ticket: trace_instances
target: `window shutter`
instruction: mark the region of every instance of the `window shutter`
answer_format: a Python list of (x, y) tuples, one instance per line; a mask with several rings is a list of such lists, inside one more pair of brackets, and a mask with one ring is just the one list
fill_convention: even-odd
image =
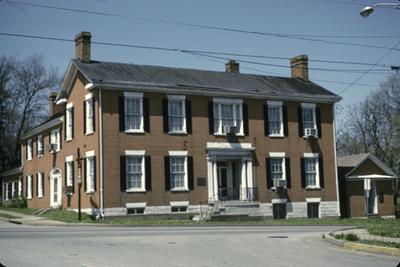
[(146, 191), (151, 191), (152, 189), (152, 185), (151, 176), (152, 178), (151, 169), (151, 157), (149, 156), (145, 156), (145, 187)]
[(322, 137), (321, 122), (321, 117), (320, 108), (316, 108), (315, 113), (316, 111), (316, 122), (318, 133), (318, 138), (321, 138)]
[(243, 127), (244, 135), (248, 136), (249, 134), (249, 125), (248, 112), (248, 108), (247, 104), (242, 104), (243, 118)]
[(27, 161), (28, 157), (28, 140), (24, 142), (25, 144), (25, 158)]
[(191, 106), (191, 102), (190, 100), (186, 100), (185, 104), (186, 106), (186, 130), (188, 134), (192, 134), (192, 117)]
[(93, 171), (94, 169), (93, 174), (94, 172), (93, 177), (94, 175), (93, 180), (93, 188), (96, 193), (97, 189), (96, 191), (97, 185), (97, 175), (96, 164), (97, 166), (96, 161), (96, 156), (94, 156), (93, 159)]
[(299, 137), (303, 137), (304, 133), (303, 132), (303, 126), (302, 111), (302, 107), (298, 107), (298, 125), (299, 133)]
[(37, 136), (36, 139), (36, 158), (38, 155), (38, 140), (39, 136)]
[(64, 162), (64, 187), (66, 191), (67, 189), (67, 172), (68, 166), (67, 162)]
[(125, 192), (126, 190), (126, 156), (122, 155), (121, 157), (120, 155), (120, 190), (121, 192)]
[(164, 159), (164, 165), (165, 181), (165, 190), (168, 191), (170, 190), (170, 158), (169, 156), (165, 156)]
[(42, 172), (41, 179), (42, 179), (41, 183), (42, 187), (42, 194), (44, 198), (45, 195), (45, 190), (44, 179), (45, 181), (44, 176), (44, 172)]
[(209, 125), (209, 133), (210, 135), (214, 135), (214, 116), (213, 107), (213, 103), (214, 102), (210, 101), (208, 103), (208, 109)]
[(33, 175), (30, 182), (31, 190), (31, 195), (33, 198), (33, 183), (34, 177)]
[(96, 122), (96, 114), (95, 110), (96, 111), (95, 107), (96, 105), (95, 106), (96, 100), (94, 96), (93, 95), (92, 102), (92, 115), (93, 119), (92, 120), (92, 126), (93, 132), (95, 132)]
[(86, 132), (86, 101), (84, 101), (83, 104), (83, 134), (87, 133)]
[(269, 119), (268, 115), (269, 117), (268, 110), (268, 105), (264, 104), (264, 128), (265, 136), (269, 136)]
[(21, 197), (24, 196), (24, 180), (22, 176), (21, 183)]
[(149, 99), (147, 98), (143, 98), (143, 117), (144, 127), (144, 131), (148, 133), (150, 132), (150, 122), (149, 105)]
[(270, 158), (267, 157), (266, 160), (266, 170), (267, 184), (267, 188), (269, 189), (273, 187), (273, 183), (272, 178), (270, 167)]
[(120, 96), (119, 99), (119, 128), (120, 132), (124, 132), (125, 130), (125, 100), (123, 96)]
[(84, 192), (88, 191), (87, 190), (87, 161), (85, 158), (84, 161), (83, 168), (84, 168), (83, 172), (84, 176), (83, 174), (84, 189)]
[(67, 134), (66, 135), (67, 131), (67, 110), (65, 110), (64, 113), (64, 121), (63, 128), (64, 132), (63, 130), (64, 134), (64, 140), (66, 140)]
[(59, 128), (58, 134), (59, 132), (59, 137), (58, 141), (60, 150), (62, 149), (62, 132)]
[(287, 108), (286, 106), (282, 106), (283, 126), (283, 128), (284, 136), (288, 136), (288, 119)]
[(27, 199), (28, 195), (28, 185), (29, 179), (28, 181), (28, 176), (26, 176), (26, 181), (25, 190), (26, 188), (25, 196)]
[(305, 188), (306, 186), (305, 168), (305, 160), (304, 158), (300, 158), (301, 176), (302, 188)]
[(168, 99), (164, 99), (162, 100), (163, 116), (163, 129), (164, 133), (168, 133), (169, 131), (169, 123), (168, 106)]
[(72, 185), (71, 192), (74, 193), (75, 176), (74, 163), (73, 161), (72, 164)]
[(194, 181), (193, 164), (193, 158), (192, 156), (188, 156), (187, 158), (187, 162), (188, 178), (188, 187), (190, 191), (193, 191), (194, 189)]
[(290, 164), (290, 158), (286, 157), (288, 158), (285, 158), (285, 168), (286, 174), (287, 188), (291, 188), (291, 181)]
[(72, 123), (71, 136), (72, 140), (74, 137), (74, 122), (75, 124), (74, 115), (74, 107), (72, 107), (71, 110), (71, 117)]
[(319, 177), (320, 187), (323, 188), (324, 188), (324, 172), (323, 159), (322, 157), (319, 157), (318, 161), (319, 160), (318, 164), (319, 168)]

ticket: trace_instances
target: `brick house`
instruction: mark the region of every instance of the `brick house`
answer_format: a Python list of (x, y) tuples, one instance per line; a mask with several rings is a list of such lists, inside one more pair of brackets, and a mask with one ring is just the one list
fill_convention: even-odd
[(1, 194), (1, 199), (0, 203), (6, 206), (10, 204), (13, 199), (23, 196), (23, 184), (22, 167), (18, 167), (11, 169), (7, 170), (0, 173), (0, 179), (2, 186), (0, 194)]
[(395, 213), (395, 202), (394, 195), (397, 175), (388, 167), (382, 162), (370, 153), (363, 153), (365, 154), (351, 155), (338, 157), (338, 169), (340, 196), (341, 215), (344, 217), (364, 217), (373, 216), (394, 217)]
[(229, 61), (222, 72), (94, 61), (90, 58), (91, 33), (83, 32), (76, 36), (76, 58), (71, 60), (58, 95), (51, 95), (51, 120), (24, 134), (22, 149), (24, 188), (30, 208), (61, 207), (77, 209), (79, 190), (78, 181), (82, 181), (81, 195), (82, 206), (87, 213), (99, 213), (106, 216), (140, 213), (146, 214), (180, 212), (237, 213), (249, 213), (278, 218), (295, 217), (322, 217), (339, 215), (334, 120), (334, 105), (340, 97), (308, 80), (308, 56), (297, 56), (290, 61), (292, 77), (276, 77), (239, 73), (239, 63)]

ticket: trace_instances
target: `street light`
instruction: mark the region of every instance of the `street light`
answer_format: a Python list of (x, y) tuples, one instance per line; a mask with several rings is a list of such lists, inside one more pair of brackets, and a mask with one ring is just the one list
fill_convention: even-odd
[(368, 17), (374, 10), (374, 8), (379, 7), (389, 7), (397, 9), (400, 9), (400, 4), (398, 3), (376, 3), (378, 4), (374, 4), (371, 8), (371, 6), (367, 6), (363, 8), (360, 12), (360, 15), (363, 17)]

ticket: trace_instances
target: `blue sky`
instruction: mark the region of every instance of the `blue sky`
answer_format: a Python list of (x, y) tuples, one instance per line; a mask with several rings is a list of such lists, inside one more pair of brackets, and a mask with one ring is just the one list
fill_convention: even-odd
[[(400, 20), (400, 10), (381, 8), (377, 10), (367, 18), (362, 18), (358, 11), (366, 5), (373, 5), (375, 1), (349, 0), (282, 0), (278, 1), (256, 0), (232, 0), (228, 1), (208, 0), (197, 1), (191, 0), (134, 0), (118, 1), (96, 0), (70, 0), (66, 1), (46, 0), (16, 0), (37, 4), (114, 13), (131, 18), (110, 17), (46, 9), (15, 4), (2, 0), (0, 4), (0, 32), (46, 36), (72, 39), (79, 31), (91, 31), (93, 41), (200, 50), (284, 57), (291, 57), (301, 54), (307, 54), (310, 59), (375, 63), (389, 50), (349, 45), (328, 44), (321, 42), (212, 30), (139, 20), (134, 18), (153, 19), (282, 34), (353, 36), (345, 39), (318, 37), (312, 38), (341, 42), (346, 42), (393, 48), (400, 40), (400, 33), (398, 25)], [(216, 58), (217, 62), (179, 52), (167, 52), (111, 46), (92, 45), (92, 58), (98, 60), (201, 69), (224, 70), (223, 60)], [(0, 54), (16, 55), (22, 58), (36, 53), (44, 55), (47, 64), (58, 68), (61, 75), (65, 72), (69, 61), (74, 55), (74, 44), (70, 42), (61, 42), (0, 36)], [(340, 72), (310, 70), (310, 79), (337, 94), (348, 85), (329, 82), (324, 80), (339, 82), (352, 83), (362, 74), (347, 71), (351, 69), (366, 70), (372, 66), (334, 64), (310, 62), (310, 68), (340, 69)], [(390, 74), (389, 67), (376, 67), (389, 71), (368, 73), (358, 82), (367, 86), (354, 85), (343, 94), (342, 106), (358, 102)], [(241, 63), (241, 72), (283, 76), (289, 76), (291, 69)], [(392, 51), (379, 64), (400, 66), (400, 51)], [(289, 66), (288, 60), (280, 60), (260, 58), (245, 59), (247, 60)], [(353, 38), (356, 36), (374, 36), (375, 38)], [(393, 36), (389, 38), (376, 36)]]

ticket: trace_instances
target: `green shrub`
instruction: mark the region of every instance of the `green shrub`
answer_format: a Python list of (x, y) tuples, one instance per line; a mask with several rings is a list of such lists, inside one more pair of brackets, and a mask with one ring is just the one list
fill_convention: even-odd
[(345, 240), (350, 241), (358, 241), (359, 239), (359, 238), (356, 234), (352, 233), (347, 234), (345, 236)]
[(20, 197), (22, 198), (16, 198), (12, 199), (11, 204), (10, 202), (9, 207), (14, 208), (20, 208), (18, 209), (26, 208), (27, 206), (27, 201), (25, 197)]

